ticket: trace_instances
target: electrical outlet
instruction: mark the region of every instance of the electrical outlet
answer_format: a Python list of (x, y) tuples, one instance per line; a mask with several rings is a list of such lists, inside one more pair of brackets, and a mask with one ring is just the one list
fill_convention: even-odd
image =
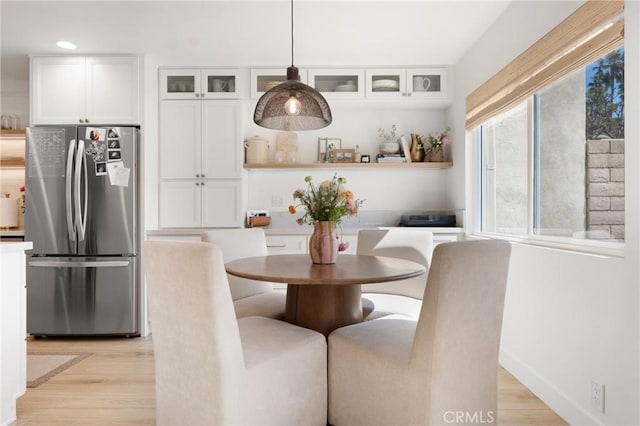
[(272, 195), (272, 203), (271, 201), (272, 207), (282, 207), (284, 202), (283, 201), (283, 196), (281, 195)]
[(604, 413), (605, 411), (605, 386), (598, 383), (592, 380), (591, 385), (591, 402), (592, 406), (598, 410), (599, 412)]

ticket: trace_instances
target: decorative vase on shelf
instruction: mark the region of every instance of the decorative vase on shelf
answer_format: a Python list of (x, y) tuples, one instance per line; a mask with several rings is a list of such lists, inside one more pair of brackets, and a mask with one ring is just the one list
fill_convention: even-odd
[(425, 161), (430, 162), (444, 162), (444, 154), (442, 146), (436, 146), (427, 149)]
[(390, 140), (386, 140), (380, 144), (379, 149), (380, 153), (385, 154), (395, 154), (399, 152), (400, 150), (400, 146), (398, 142), (396, 141)]
[(410, 153), (412, 162), (423, 162), (425, 158), (424, 144), (420, 135), (416, 134), (411, 134), (412, 141), (410, 149)]
[(311, 259), (314, 264), (331, 264), (336, 263), (338, 254), (339, 241), (336, 235), (335, 223), (327, 221), (318, 221), (314, 223), (314, 230), (309, 240), (309, 252)]

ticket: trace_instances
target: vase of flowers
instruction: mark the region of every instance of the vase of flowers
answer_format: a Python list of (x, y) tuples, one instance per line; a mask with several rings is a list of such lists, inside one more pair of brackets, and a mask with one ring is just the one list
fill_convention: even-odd
[(314, 231), (309, 240), (309, 253), (313, 263), (322, 264), (329, 264), (336, 263), (338, 252), (348, 249), (348, 243), (343, 243), (336, 234), (337, 228), (345, 216), (357, 214), (359, 208), (362, 204), (361, 200), (354, 199), (353, 193), (345, 188), (346, 179), (335, 175), (332, 179), (324, 181), (318, 185), (314, 184), (311, 176), (305, 177), (307, 189), (297, 189), (293, 194), (293, 199), (299, 203), (288, 207), (291, 214), (297, 214), (297, 207), (304, 207), (305, 213), (295, 221), (300, 225), (307, 224), (314, 226)]
[(388, 132), (385, 129), (381, 128), (378, 129), (378, 133), (379, 137), (382, 141), (380, 144), (379, 149), (382, 154), (394, 154), (400, 152), (400, 145), (397, 140), (396, 134), (397, 128), (395, 123)]
[(449, 126), (442, 133), (434, 135), (430, 133), (427, 139), (426, 157), (424, 161), (431, 162), (444, 162), (444, 156), (443, 145), (449, 143), (449, 134), (451, 130)]

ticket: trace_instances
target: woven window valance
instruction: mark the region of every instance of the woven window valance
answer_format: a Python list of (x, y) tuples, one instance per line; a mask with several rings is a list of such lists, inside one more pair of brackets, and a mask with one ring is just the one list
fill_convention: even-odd
[(515, 105), (544, 87), (577, 69), (585, 66), (624, 43), (624, 23), (623, 18), (624, 0), (589, 0), (572, 14), (472, 93), (467, 96), (466, 101), (467, 118), (466, 128), (471, 129)]

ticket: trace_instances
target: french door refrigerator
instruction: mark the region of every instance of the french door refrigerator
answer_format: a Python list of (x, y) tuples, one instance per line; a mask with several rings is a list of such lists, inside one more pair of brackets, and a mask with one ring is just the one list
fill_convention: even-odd
[(33, 242), (33, 249), (27, 253), (27, 332), (34, 336), (77, 335), (139, 335), (138, 301), (139, 297), (138, 257), (140, 244), (138, 220), (138, 181), (139, 129), (135, 127), (34, 127), (27, 129), (26, 143), (25, 196), (25, 240)]

